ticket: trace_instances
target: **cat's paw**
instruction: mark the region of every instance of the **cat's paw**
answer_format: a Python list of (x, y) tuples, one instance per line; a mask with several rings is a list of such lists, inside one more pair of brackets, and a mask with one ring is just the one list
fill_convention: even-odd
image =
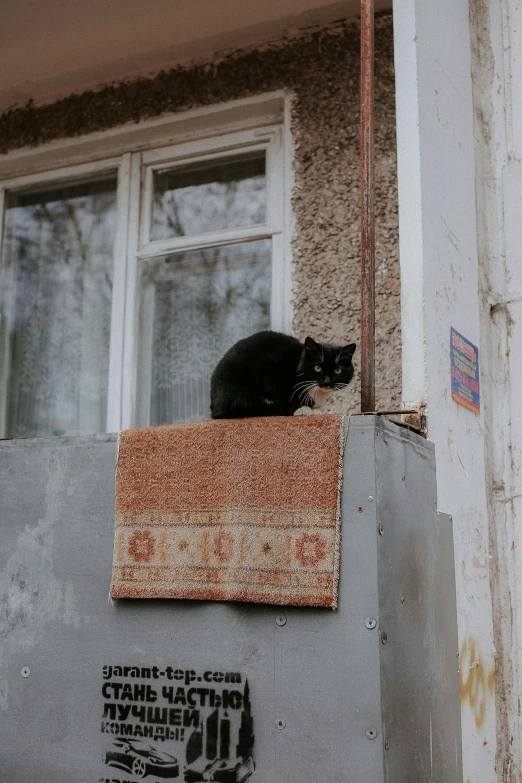
[(313, 415), (313, 410), (309, 407), (304, 406), (294, 411), (294, 416), (311, 415)]

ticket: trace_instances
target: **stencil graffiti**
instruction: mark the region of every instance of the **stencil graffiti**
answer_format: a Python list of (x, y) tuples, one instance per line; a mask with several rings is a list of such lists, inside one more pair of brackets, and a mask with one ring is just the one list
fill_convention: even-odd
[(254, 770), (254, 732), (249, 682), (236, 672), (207, 671), (200, 673), (190, 669), (107, 665), (103, 667), (103, 682), (102, 686), (103, 708), (101, 730), (107, 741), (103, 760), (107, 771), (98, 783), (136, 783), (141, 780), (151, 783), (157, 783), (157, 779), (177, 779), (190, 783), (213, 780), (217, 783), (242, 783), (250, 778)]

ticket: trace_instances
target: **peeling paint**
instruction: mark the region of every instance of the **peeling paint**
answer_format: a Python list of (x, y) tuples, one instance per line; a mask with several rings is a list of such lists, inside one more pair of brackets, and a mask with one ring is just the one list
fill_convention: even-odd
[[(506, 146), (509, 131), (506, 120), (511, 111), (510, 73), (505, 71), (505, 51), (509, 48), (505, 34), (511, 28), (510, 13), (511, 3), (506, 0), (497, 5), (485, 0), (470, 0), (470, 17), (474, 114), (474, 129), (476, 141), (477, 213), (480, 284), (482, 307), (481, 327), (483, 334), (481, 349), (484, 359), (482, 372), (489, 381), (484, 387), (484, 407), (487, 425), (485, 450), (488, 492), (490, 576), (496, 670), (495, 692), (496, 708), (496, 772), (499, 783), (517, 783), (521, 780), (519, 678), (517, 667), (517, 636), (516, 577), (513, 571), (514, 555), (510, 553), (516, 531), (512, 499), (513, 463), (511, 452), (511, 417), (518, 414), (518, 408), (510, 408), (511, 380), (508, 358), (513, 326), (510, 310), (505, 301), (513, 284), (506, 260), (506, 209), (513, 198), (505, 191), (505, 170), (510, 154)], [(517, 206), (516, 223), (520, 220)], [(515, 263), (519, 264), (518, 249)]]

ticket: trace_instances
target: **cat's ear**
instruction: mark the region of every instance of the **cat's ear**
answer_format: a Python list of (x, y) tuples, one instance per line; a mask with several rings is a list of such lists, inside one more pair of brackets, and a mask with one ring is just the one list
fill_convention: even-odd
[(342, 354), (351, 358), (353, 355), (356, 349), (356, 345), (357, 344), (353, 343), (343, 347), (342, 352)]
[(311, 337), (307, 336), (304, 343), (306, 351), (318, 351), (319, 347), (317, 343)]

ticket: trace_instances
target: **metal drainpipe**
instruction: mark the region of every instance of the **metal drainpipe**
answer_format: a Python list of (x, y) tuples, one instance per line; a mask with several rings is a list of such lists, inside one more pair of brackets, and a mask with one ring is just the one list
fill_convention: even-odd
[(360, 127), (361, 159), (361, 390), (361, 413), (375, 411), (375, 231), (374, 208), (374, 0), (361, 0), (361, 32)]

